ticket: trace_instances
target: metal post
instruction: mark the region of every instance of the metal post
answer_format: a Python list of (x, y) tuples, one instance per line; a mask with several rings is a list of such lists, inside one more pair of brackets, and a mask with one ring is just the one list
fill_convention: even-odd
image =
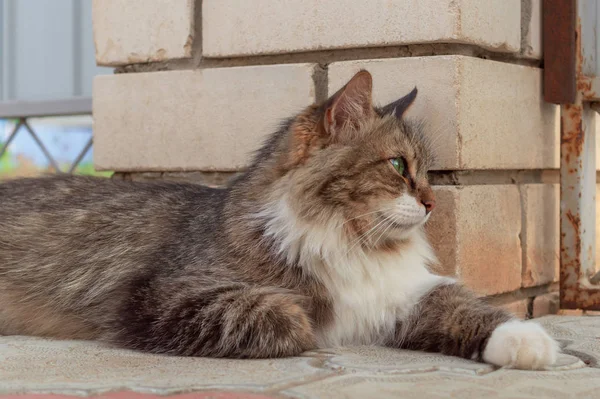
[(587, 103), (583, 103), (579, 94), (575, 104), (561, 105), (561, 158), (560, 181), (561, 196), (560, 217), (560, 253), (561, 257), (560, 280), (560, 304), (562, 309), (582, 309), (587, 310), (600, 309), (600, 287), (593, 286), (589, 279), (595, 274), (596, 218), (595, 206), (596, 192), (595, 131), (594, 112)]
[[(590, 3), (571, 0), (543, 0), (543, 27), (545, 60), (544, 77), (544, 96), (546, 101), (561, 105), (561, 143), (560, 188), (561, 192), (560, 211), (560, 307), (566, 309), (600, 310), (600, 285), (596, 285), (599, 278), (595, 271), (596, 240), (596, 179), (595, 116), (592, 103), (600, 100), (599, 93), (600, 81), (595, 71), (596, 49), (595, 45), (597, 20), (596, 13), (585, 12)], [(582, 29), (582, 19), (585, 19), (585, 29)]]

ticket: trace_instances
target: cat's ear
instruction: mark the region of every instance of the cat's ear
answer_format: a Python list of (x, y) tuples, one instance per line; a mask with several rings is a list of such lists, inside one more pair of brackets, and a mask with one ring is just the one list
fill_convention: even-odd
[(359, 127), (362, 121), (372, 116), (374, 112), (372, 101), (372, 76), (367, 70), (361, 70), (343, 87), (330, 98), (325, 104), (324, 125), (325, 131), (334, 138), (345, 126)]
[(414, 101), (417, 95), (417, 86), (412, 91), (403, 97), (385, 106), (382, 110), (384, 115), (391, 114), (395, 115), (399, 120)]

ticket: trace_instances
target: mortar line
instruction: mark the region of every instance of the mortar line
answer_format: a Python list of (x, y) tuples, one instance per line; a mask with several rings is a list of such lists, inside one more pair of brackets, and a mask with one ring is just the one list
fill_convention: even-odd
[(325, 101), (328, 97), (328, 64), (319, 64), (315, 65), (312, 76), (313, 83), (315, 91), (315, 103), (320, 103)]
[(192, 51), (191, 49), (192, 57), (192, 64), (197, 66), (201, 64), (202, 60), (203, 45), (202, 24), (202, 10), (203, 0), (188, 0), (194, 2), (194, 18), (192, 22), (193, 26), (193, 32)]
[(528, 225), (527, 220), (527, 204), (528, 198), (527, 194), (526, 189), (527, 188), (520, 184), (517, 187), (519, 194), (520, 207), (521, 215), (521, 229), (519, 234), (519, 238), (521, 247), (521, 282), (525, 281), (526, 274), (528, 261), (527, 260), (528, 245), (527, 244)]
[[(116, 68), (115, 73), (125, 73), (148, 72), (170, 70), (182, 70), (200, 68), (219, 68), (243, 66), (275, 65), (297, 63), (306, 63), (329, 64), (333, 62), (368, 60), (375, 59), (403, 58), (432, 56), (444, 56), (461, 55), (511, 64), (533, 67), (540, 67), (541, 61), (520, 57), (518, 53), (502, 53), (490, 51), (473, 44), (448, 43), (448, 44), (435, 43), (425, 44), (418, 44), (378, 47), (320, 50), (302, 52), (275, 54), (253, 55), (234, 57), (212, 58), (199, 55), (194, 56), (190, 59), (179, 59), (156, 62), (124, 65)], [(196, 27), (195, 32), (200, 37), (195, 38), (194, 53), (202, 49), (201, 27)], [(201, 18), (201, 5), (195, 12), (197, 17)], [(198, 5), (201, 0), (196, 0)]]
[(528, 42), (530, 39), (530, 24), (532, 16), (532, 10), (533, 6), (532, 4), (532, 0), (521, 0), (521, 5), (520, 3), (521, 11), (520, 9), (521, 21), (520, 19), (521, 27), (520, 52), (521, 55), (525, 54), (530, 48)]
[[(429, 172), (429, 180), (431, 185), (438, 186), (464, 186), (479, 185), (552, 184), (559, 184), (559, 169), (507, 169), (505, 170), (435, 170)], [(187, 174), (196, 174), (231, 176), (244, 172), (244, 169), (236, 170), (206, 170), (195, 169), (165, 170), (159, 166), (151, 168), (135, 170), (115, 170), (116, 173), (123, 174), (129, 174), (141, 176), (147, 174), (163, 173), (164, 177), (169, 177), (169, 173), (175, 174), (179, 177), (183, 177)]]
[(274, 394), (285, 395), (285, 391), (302, 386), (307, 385), (326, 380), (330, 378), (341, 376), (346, 374), (345, 370), (336, 370), (332, 368), (328, 368), (325, 364), (326, 359), (314, 357), (309, 357), (313, 360), (319, 361), (317, 362), (319, 363), (311, 366), (317, 369), (324, 371), (324, 373), (311, 375), (299, 378), (299, 379), (279, 384), (276, 384), (269, 388), (263, 391), (268, 394)]
[(509, 304), (513, 302), (559, 291), (558, 283), (549, 283), (547, 284), (531, 287), (523, 287), (513, 291), (509, 292), (485, 296), (481, 298), (488, 303), (494, 305), (502, 305)]

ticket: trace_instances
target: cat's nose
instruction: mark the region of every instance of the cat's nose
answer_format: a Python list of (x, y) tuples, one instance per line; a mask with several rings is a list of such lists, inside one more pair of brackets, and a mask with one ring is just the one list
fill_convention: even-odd
[(426, 214), (430, 213), (435, 207), (435, 200), (425, 200), (427, 201), (422, 201), (422, 202), (426, 209)]

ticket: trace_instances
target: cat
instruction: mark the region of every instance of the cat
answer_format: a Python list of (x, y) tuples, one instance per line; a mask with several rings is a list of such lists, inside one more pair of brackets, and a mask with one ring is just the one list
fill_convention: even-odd
[(12, 180), (0, 186), (0, 334), (34, 335), (62, 339), (97, 340), (124, 348), (171, 355), (243, 358), (264, 358), (294, 356), (311, 349), (360, 344), (436, 352), (520, 369), (541, 369), (555, 362), (559, 349), (556, 342), (536, 323), (517, 320), (510, 313), (484, 303), (454, 279), (434, 275), (429, 268), (437, 261), (422, 229), (435, 207), (435, 199), (426, 175), (433, 162), (431, 146), (422, 132), (422, 124), (404, 119), (405, 110), (416, 100), (417, 88), (384, 108), (372, 104), (372, 75), (362, 69), (346, 85), (321, 104), (313, 105), (285, 121), (256, 154), (248, 169), (223, 189), (171, 182), (129, 182), (98, 178), (57, 176)]

